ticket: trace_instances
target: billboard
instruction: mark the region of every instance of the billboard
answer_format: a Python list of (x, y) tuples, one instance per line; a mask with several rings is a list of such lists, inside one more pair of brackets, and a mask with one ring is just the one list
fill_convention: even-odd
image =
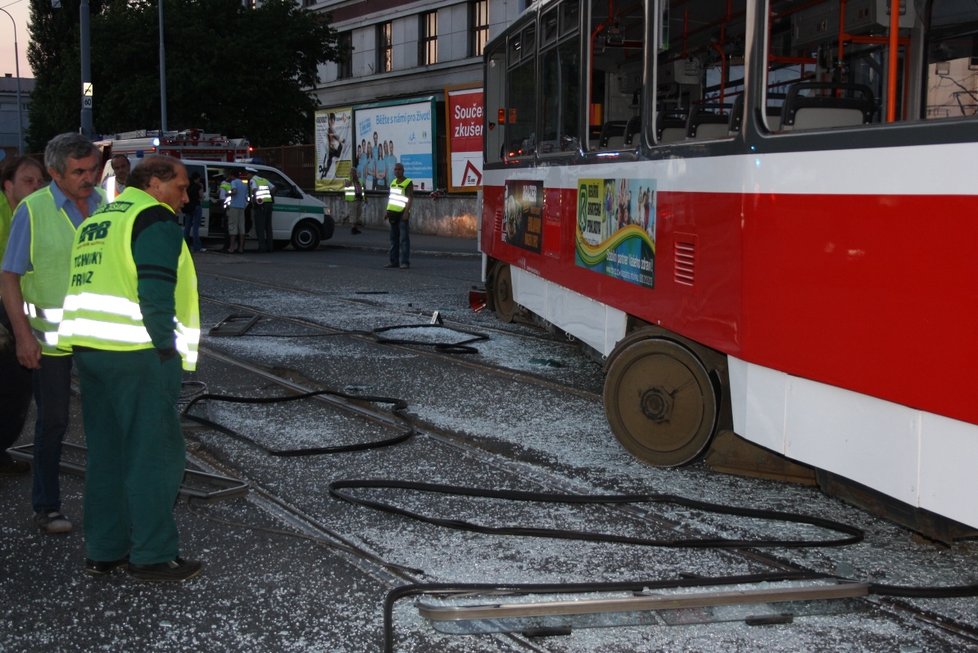
[(428, 98), (354, 107), (353, 113), (355, 128), (355, 142), (352, 152), (360, 178), (366, 190), (388, 190), (390, 179), (394, 176), (393, 167), (396, 162), (404, 165), (405, 175), (412, 180), (415, 191), (430, 191), (435, 189), (435, 123), (434, 98)]
[(453, 192), (478, 190), (482, 183), (484, 104), (483, 88), (470, 88), (446, 89), (446, 114), (449, 174), (448, 191)]
[(352, 111), (350, 107), (317, 110), (315, 116), (315, 138), (317, 167), (315, 177), (315, 191), (342, 191), (350, 169), (353, 164)]

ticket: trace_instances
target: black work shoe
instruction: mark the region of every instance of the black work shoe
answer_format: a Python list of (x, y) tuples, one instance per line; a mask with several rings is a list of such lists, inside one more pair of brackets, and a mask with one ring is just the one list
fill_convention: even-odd
[(351, 234), (354, 235), (358, 235), (362, 233), (361, 229), (357, 228), (358, 227), (354, 227), (352, 228), (351, 229)]
[(128, 563), (128, 572), (133, 578), (143, 581), (174, 582), (181, 582), (196, 576), (202, 569), (201, 561), (185, 560), (179, 557), (174, 560), (162, 563), (143, 565)]
[(102, 576), (107, 575), (115, 569), (128, 563), (128, 557), (111, 561), (98, 561), (87, 558), (85, 560), (84, 571), (90, 575), (95, 576)]
[(63, 514), (58, 511), (48, 511), (35, 514), (34, 518), (34, 522), (41, 532), (47, 534), (59, 534), (72, 532), (72, 524)]
[(30, 472), (30, 464), (24, 461), (14, 460), (8, 460), (4, 462), (0, 462), (0, 475), (22, 475)]
[(398, 264), (393, 263), (389, 263), (384, 266), (386, 268), (398, 268)]

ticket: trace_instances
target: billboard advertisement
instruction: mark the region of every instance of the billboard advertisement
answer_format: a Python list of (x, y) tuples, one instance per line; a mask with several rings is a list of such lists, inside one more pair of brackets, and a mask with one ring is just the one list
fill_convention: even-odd
[(651, 179), (606, 178), (602, 179), (578, 179), (578, 204), (576, 238), (576, 262), (578, 266), (618, 279), (649, 288), (654, 288), (656, 215), (656, 181)]
[(352, 151), (360, 178), (366, 190), (388, 190), (395, 163), (404, 165), (405, 175), (412, 180), (415, 191), (430, 191), (435, 189), (435, 125), (434, 97), (397, 102), (354, 107), (355, 141)]
[(446, 89), (446, 114), (449, 173), (449, 184), (448, 188), (450, 192), (473, 191), (481, 187), (482, 179), (484, 107), (484, 97), (483, 88)]
[(315, 178), (315, 191), (342, 191), (353, 161), (352, 107), (317, 110), (315, 116), (315, 138), (317, 167)]

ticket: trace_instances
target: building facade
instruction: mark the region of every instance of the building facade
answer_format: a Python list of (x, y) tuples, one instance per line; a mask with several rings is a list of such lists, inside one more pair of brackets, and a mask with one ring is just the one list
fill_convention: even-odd
[(32, 78), (19, 78), (20, 108), (18, 113), (18, 79), (10, 74), (6, 74), (0, 78), (0, 151), (6, 156), (16, 155), (22, 146), (21, 141), (22, 133), (25, 140), (29, 125), (29, 115), (30, 97), (36, 81)]
[[(338, 188), (351, 166), (358, 166), (371, 191), (384, 194), (390, 163), (386, 173), (379, 171), (385, 158), (403, 163), (419, 194), (411, 219), (416, 229), (431, 233), (474, 234), (477, 186), (461, 186), (452, 176), (460, 176), (462, 164), (454, 157), (446, 106), (452, 89), (481, 86), (483, 77), (483, 48), (528, 6), (527, 0), (426, 0), (406, 3), (387, 0), (328, 0), (320, 2), (304, 1), (306, 10), (330, 14), (341, 48), (349, 54), (343, 61), (324, 65), (319, 72), (320, 83), (313, 91), (323, 111), (317, 118), (319, 173), (327, 202), (336, 201), (334, 215), (344, 214)], [(423, 146), (413, 154), (401, 141), (415, 143), (430, 137), (431, 168), (421, 161)], [(403, 125), (430, 112), (430, 134), (421, 126), (406, 132)], [(388, 130), (402, 138), (388, 140), (381, 125), (397, 123), (401, 128)], [(368, 202), (368, 207), (381, 212), (382, 202)], [(365, 159), (369, 167), (364, 176)], [(381, 147), (377, 146), (379, 130)]]

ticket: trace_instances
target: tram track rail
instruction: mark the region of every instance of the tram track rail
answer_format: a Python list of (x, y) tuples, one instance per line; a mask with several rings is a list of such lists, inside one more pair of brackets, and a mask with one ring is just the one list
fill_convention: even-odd
[[(240, 276), (208, 272), (197, 272), (200, 277), (208, 277), (252, 285), (270, 289), (291, 292), (318, 298), (325, 298), (352, 305), (376, 308), (410, 317), (417, 317), (421, 311), (398, 309), (387, 304), (367, 299), (373, 295), (386, 295), (387, 291), (358, 291), (359, 297), (351, 297), (347, 294), (322, 292), (314, 290)], [(563, 339), (550, 333), (519, 332), (514, 329), (486, 324), (479, 324), (478, 329), (502, 335), (540, 341), (572, 345), (572, 337), (567, 333)], [(443, 317), (445, 325), (473, 329), (474, 325), (461, 321)]]
[[(379, 345), (413, 353), (412, 354), (484, 372), (501, 378), (528, 383), (551, 390), (574, 395), (581, 398), (597, 401), (601, 400), (601, 393), (571, 386), (567, 384), (547, 379), (541, 376), (527, 372), (514, 370), (443, 353), (424, 346), (422, 342), (414, 345), (387, 342), (370, 337), (365, 332), (336, 327), (300, 317), (279, 315), (253, 306), (202, 295), (200, 301), (222, 306), (236, 312), (249, 312), (268, 320), (273, 320), (320, 331), (324, 335), (344, 336)], [(295, 337), (314, 337), (318, 334), (296, 334)], [(447, 320), (444, 326), (450, 329), (453, 324)], [(416, 318), (419, 313), (410, 313)], [(419, 328), (425, 324), (418, 323)], [(465, 328), (472, 328), (470, 324)], [(408, 328), (413, 325), (404, 325)], [(253, 337), (262, 337), (258, 334)]]
[[(387, 568), (381, 556), (360, 546), (266, 489), (256, 486), (258, 497), (256, 502), (281, 520), (315, 537), (323, 537), (340, 543), (339, 549), (361, 558), (364, 571), (372, 571), (375, 577), (389, 583), (402, 582), (413, 584), (421, 582), (420, 576)], [(505, 473), (516, 475), (542, 488), (570, 493), (584, 493), (594, 489), (555, 474), (531, 469), (525, 464), (508, 458), (475, 442), (468, 435), (412, 420), (422, 436), (479, 459), (481, 463)], [(861, 600), (899, 620), (910, 620), (940, 629), (971, 644), (978, 644), (978, 628), (949, 619), (945, 616), (922, 608), (905, 599), (869, 596)], [(292, 392), (300, 393), (313, 391), (319, 384), (305, 378), (302, 372), (268, 368), (203, 346), (202, 354), (261, 377), (266, 381)], [(357, 401), (327, 395), (314, 398), (360, 417), (388, 427), (396, 427), (404, 425), (389, 413)], [(815, 572), (766, 552), (747, 547), (728, 550), (729, 554), (777, 572)], [(690, 530), (690, 524), (681, 524), (632, 505), (621, 505), (608, 508), (621, 514), (624, 518), (643, 521), (656, 528)], [(547, 651), (518, 633), (507, 633), (512, 643), (530, 651)]]

